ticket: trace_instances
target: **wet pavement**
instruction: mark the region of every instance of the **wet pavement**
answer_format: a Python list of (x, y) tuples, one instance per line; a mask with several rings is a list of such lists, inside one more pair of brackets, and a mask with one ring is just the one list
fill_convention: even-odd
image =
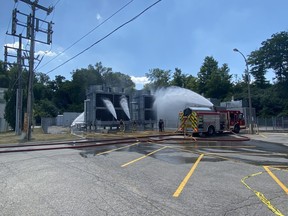
[[(229, 134), (213, 137), (201, 137), (181, 139), (177, 136), (162, 138), (153, 137), (133, 142), (85, 148), (79, 150), (71, 149), (48, 151), (2, 154), (0, 158), (0, 199), (1, 215), (288, 215), (288, 147), (286, 143), (287, 135), (248, 135), (251, 140), (245, 139), (241, 136)], [(272, 137), (277, 140), (271, 143)]]
[[(217, 161), (230, 160), (247, 163), (255, 165), (288, 165), (288, 147), (278, 142), (267, 142), (263, 136), (258, 137), (255, 140), (254, 137), (258, 135), (249, 136), (251, 140), (249, 141), (238, 141), (237, 139), (243, 139), (243, 137), (232, 135), (233, 141), (231, 141), (231, 135), (217, 135), (219, 136), (206, 138), (199, 137), (188, 140), (171, 140), (157, 141), (157, 138), (149, 139), (149, 142), (138, 142), (128, 146), (124, 144), (123, 147), (119, 147), (119, 145), (115, 145), (88, 149), (83, 150), (80, 154), (83, 157), (96, 156), (100, 154), (105, 155), (109, 154), (114, 149), (118, 149), (117, 151), (123, 151), (136, 152), (145, 155), (153, 151), (162, 146), (167, 146), (167, 148), (176, 151), (180, 150), (198, 154), (204, 154), (214, 158), (208, 160), (213, 162)], [(182, 156), (172, 157), (168, 155), (166, 156), (162, 156), (162, 160), (169, 162), (177, 163), (177, 161), (180, 163), (186, 162), (187, 163), (191, 163), (195, 161), (192, 157), (184, 158)], [(279, 142), (281, 140), (285, 141), (285, 135), (282, 139), (278, 138)], [(149, 157), (159, 157), (155, 154)]]
[(288, 132), (285, 133), (285, 132), (274, 133), (270, 132), (261, 132), (258, 134), (252, 134), (254, 135), (249, 134), (245, 134), (245, 136), (253, 140), (263, 141), (266, 142), (282, 144), (283, 145), (288, 146)]

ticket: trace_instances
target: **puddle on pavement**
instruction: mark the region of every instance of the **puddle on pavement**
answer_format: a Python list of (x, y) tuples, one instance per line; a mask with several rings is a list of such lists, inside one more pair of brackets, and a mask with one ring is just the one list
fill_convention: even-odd
[[(171, 156), (167, 154), (167, 155), (162, 154), (160, 155), (151, 155), (151, 157), (152, 157), (159, 160), (164, 161), (168, 163), (175, 164), (192, 164), (196, 162), (199, 157), (199, 155), (195, 156), (197, 157), (193, 156), (189, 157), (190, 156)], [(220, 158), (214, 157), (203, 157), (201, 160), (201, 162), (220, 162), (225, 160)]]
[[(110, 154), (111, 152), (108, 151), (114, 150), (112, 151), (115, 152), (122, 152), (120, 151), (136, 152), (142, 154), (147, 154), (157, 149), (158, 147), (154, 145), (145, 143), (140, 143), (135, 145), (129, 146), (127, 146), (132, 144), (111, 145), (101, 146), (100, 146), (87, 149), (82, 149), (82, 153), (78, 153), (83, 157), (87, 158), (89, 156), (98, 156), (96, 155), (102, 153), (104, 154), (100, 154), (105, 156)], [(126, 147), (127, 148), (122, 148), (122, 147)], [(117, 149), (120, 148), (122, 149)]]
[[(234, 160), (255, 165), (285, 165), (285, 163), (278, 161), (284, 159), (286, 162), (288, 158), (288, 147), (277, 144), (256, 141), (234, 142), (229, 141), (223, 142), (213, 142), (209, 141), (197, 142), (170, 141), (166, 143), (161, 141), (161, 144), (169, 147), (149, 156), (159, 160), (174, 164), (191, 164), (195, 162), (199, 156), (199, 153), (204, 153), (216, 154), (214, 155), (207, 155), (202, 158), (201, 162), (219, 162), (229, 160)], [(78, 153), (83, 157), (93, 157), (100, 153), (104, 156), (111, 154), (111, 152), (103, 153), (107, 151), (114, 150), (113, 153), (118, 152), (136, 152), (142, 155), (146, 155), (162, 147), (161, 145), (156, 145), (152, 143), (140, 143), (135, 145), (129, 146), (127, 148), (117, 149), (132, 144), (111, 145), (95, 147), (87, 149), (82, 149), (81, 153)], [(190, 151), (191, 157), (187, 155)], [(171, 155), (176, 153), (180, 155)], [(181, 151), (182, 148), (185, 151)]]

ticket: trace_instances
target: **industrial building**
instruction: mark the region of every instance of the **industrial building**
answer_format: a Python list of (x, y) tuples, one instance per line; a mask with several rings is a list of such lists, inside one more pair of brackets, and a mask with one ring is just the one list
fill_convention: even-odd
[(139, 128), (144, 129), (150, 128), (154, 129), (157, 120), (155, 112), (153, 110), (153, 106), (154, 98), (150, 91), (144, 90), (134, 90), (108, 86), (102, 85), (91, 85), (87, 90), (86, 95), (86, 99), (84, 102), (84, 121), (89, 129), (94, 130), (105, 128), (112, 129), (119, 126), (119, 121), (122, 119), (127, 127), (132, 124), (135, 120)]

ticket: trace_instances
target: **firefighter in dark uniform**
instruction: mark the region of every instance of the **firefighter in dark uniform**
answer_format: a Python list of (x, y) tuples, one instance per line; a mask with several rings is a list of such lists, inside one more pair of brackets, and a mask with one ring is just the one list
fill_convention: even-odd
[(121, 118), (119, 123), (120, 127), (120, 132), (124, 133), (125, 129), (125, 125), (122, 119)]
[(137, 124), (135, 120), (134, 120), (132, 124), (132, 132), (135, 132), (137, 128)]
[(158, 124), (159, 128), (159, 132), (163, 132), (164, 130), (164, 121), (161, 119), (160, 119)]

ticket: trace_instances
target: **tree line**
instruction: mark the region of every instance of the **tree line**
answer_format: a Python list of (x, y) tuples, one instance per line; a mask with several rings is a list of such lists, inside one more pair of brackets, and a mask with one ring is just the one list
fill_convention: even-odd
[[(262, 42), (260, 48), (251, 52), (247, 59), (247, 63), (249, 67), (249, 73), (253, 78), (250, 85), (251, 89), (251, 95), (252, 105), (256, 110), (256, 115), (262, 117), (279, 116), (288, 116), (288, 32), (283, 31), (272, 35), (270, 38)], [(172, 85), (183, 87), (190, 89), (208, 98), (216, 98), (222, 101), (229, 101), (232, 97), (236, 100), (243, 100), (248, 105), (248, 77), (244, 70), (242, 76), (234, 76), (230, 74), (230, 69), (226, 63), (219, 66), (218, 62), (211, 56), (206, 56), (202, 65), (196, 76), (189, 74), (182, 73), (181, 69), (176, 68), (175, 71), (159, 69), (151, 69), (146, 75), (150, 82), (144, 87), (156, 89), (160, 87), (166, 87)], [(268, 72), (275, 74), (271, 83), (266, 76)]]
[[(35, 73), (33, 93), (34, 102), (33, 111), (36, 124), (40, 122), (41, 117), (54, 117), (65, 112), (82, 112), (84, 100), (86, 99), (86, 89), (91, 85), (98, 85), (117, 86), (121, 88), (130, 88), (133, 92), (135, 85), (129, 76), (120, 72), (114, 72), (112, 68), (103, 66), (100, 61), (94, 65), (90, 65), (86, 68), (77, 69), (71, 73), (71, 80), (67, 80), (63, 75), (57, 75), (53, 81), (47, 74), (39, 72)], [(288, 116), (288, 32), (281, 32), (272, 35), (270, 38), (262, 42), (260, 48), (252, 52), (248, 55), (247, 62), (250, 68), (249, 72), (253, 78), (251, 84), (251, 93), (252, 105), (256, 110), (257, 116), (265, 117), (274, 116)], [(144, 85), (144, 89), (155, 90), (162, 87), (175, 86), (183, 87), (194, 91), (208, 98), (215, 98), (221, 101), (229, 101), (232, 97), (236, 100), (242, 100), (248, 104), (247, 82), (248, 78), (247, 73), (243, 72), (242, 76), (231, 75), (229, 67), (226, 63), (221, 65), (211, 56), (205, 57), (202, 65), (195, 76), (188, 73), (183, 73), (180, 68), (175, 68), (174, 71), (157, 68), (151, 69), (145, 74), (150, 83)], [(2, 61), (0, 61), (0, 87), (9, 89), (5, 93), (6, 108), (5, 109), (5, 118), (12, 128), (15, 128), (15, 113), (16, 95), (18, 76), (18, 71), (17, 66), (12, 66), (7, 70)], [(27, 83), (23, 82), (28, 79), (28, 72), (24, 69), (22, 73), (23, 85), (23, 113), (26, 108), (27, 88)], [(271, 71), (274, 75), (272, 83), (266, 79), (266, 74)]]

